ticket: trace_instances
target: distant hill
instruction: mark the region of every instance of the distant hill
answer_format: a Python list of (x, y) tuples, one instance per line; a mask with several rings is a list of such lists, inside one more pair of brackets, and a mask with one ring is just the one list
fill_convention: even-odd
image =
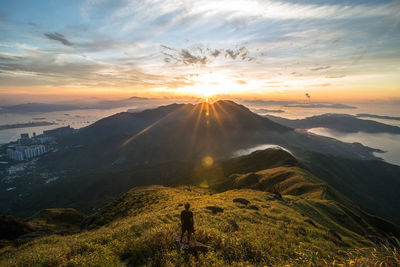
[(150, 104), (154, 106), (161, 103), (170, 102), (164, 100), (148, 98), (138, 97), (134, 96), (129, 98), (116, 100), (106, 100), (98, 101), (91, 103), (72, 103), (62, 104), (40, 103), (26, 103), (14, 105), (9, 105), (0, 107), (0, 112), (17, 113), (42, 112), (67, 111), (69, 110), (84, 109), (110, 109), (123, 107), (140, 106), (147, 106)]
[(44, 112), (63, 111), (77, 109), (77, 106), (73, 105), (56, 104), (40, 103), (26, 103), (24, 104), (13, 105), (7, 106), (2, 106), (0, 110), (2, 112), (20, 113), (35, 112)]
[(400, 117), (391, 116), (379, 115), (371, 114), (362, 113), (355, 115), (360, 118), (366, 117), (367, 118), (376, 118), (380, 119), (395, 120), (400, 121)]
[(324, 114), (322, 115), (314, 116), (303, 119), (295, 119), (293, 120), (271, 115), (265, 115), (265, 117), (270, 119), (273, 121), (291, 128), (308, 129), (312, 128), (323, 127), (332, 129), (343, 132), (348, 132), (352, 133), (356, 132), (377, 133), (383, 133), (400, 134), (400, 127), (390, 125), (374, 121), (373, 120), (359, 119), (360, 115), (356, 116), (345, 114)]

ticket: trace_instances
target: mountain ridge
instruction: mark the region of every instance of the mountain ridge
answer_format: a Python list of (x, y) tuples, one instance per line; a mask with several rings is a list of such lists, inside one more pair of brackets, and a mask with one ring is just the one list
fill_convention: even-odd
[(327, 114), (317, 115), (313, 116), (302, 119), (287, 119), (282, 117), (271, 115), (266, 115), (264, 116), (276, 122), (291, 128), (296, 128), (307, 129), (321, 127), (329, 128), (335, 130), (343, 132), (354, 133), (358, 132), (377, 133), (381, 133), (400, 134), (400, 127), (382, 123), (373, 120), (363, 119), (358, 119), (359, 116), (355, 116), (347, 114), (331, 113), (325, 113)]

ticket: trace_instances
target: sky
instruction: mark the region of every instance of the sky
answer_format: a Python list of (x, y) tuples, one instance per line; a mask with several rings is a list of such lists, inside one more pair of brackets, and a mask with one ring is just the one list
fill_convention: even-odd
[(128, 96), (157, 97), (219, 97), (233, 96), (253, 99), (343, 101), (400, 100), (400, 1), (311, 1), (239, 0), (205, 1), (169, 0), (163, 1), (117, 0), (44, 0), (38, 1), (2, 0), (0, 8), (0, 98), (54, 96), (58, 99), (66, 99), (79, 96), (120, 98)]

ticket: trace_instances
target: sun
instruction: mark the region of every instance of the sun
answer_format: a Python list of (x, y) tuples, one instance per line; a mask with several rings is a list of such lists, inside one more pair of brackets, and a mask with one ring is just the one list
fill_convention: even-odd
[(216, 88), (208, 88), (206, 87), (201, 90), (201, 94), (204, 98), (208, 98), (213, 96), (215, 95), (217, 90), (214, 89)]
[(199, 96), (205, 99), (208, 99), (216, 95), (225, 94), (229, 93), (232, 87), (231, 80), (223, 74), (214, 72), (206, 72), (192, 78), (193, 83), (189, 86), (184, 87), (181, 91), (195, 95)]
[(213, 98), (219, 95), (228, 95), (242, 92), (246, 92), (248, 84), (238, 83), (237, 79), (232, 73), (224, 72), (215, 72), (207, 71), (191, 77), (191, 81), (190, 85), (185, 86), (173, 89), (176, 93), (181, 94), (187, 94), (199, 97), (205, 100)]

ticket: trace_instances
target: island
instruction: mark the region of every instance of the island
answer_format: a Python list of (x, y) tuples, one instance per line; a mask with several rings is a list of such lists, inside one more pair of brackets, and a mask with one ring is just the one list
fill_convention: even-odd
[(0, 125), (0, 131), (3, 130), (21, 128), (36, 127), (53, 125), (57, 124), (53, 122), (41, 121), (39, 122), (32, 122), (22, 123), (10, 124)]

